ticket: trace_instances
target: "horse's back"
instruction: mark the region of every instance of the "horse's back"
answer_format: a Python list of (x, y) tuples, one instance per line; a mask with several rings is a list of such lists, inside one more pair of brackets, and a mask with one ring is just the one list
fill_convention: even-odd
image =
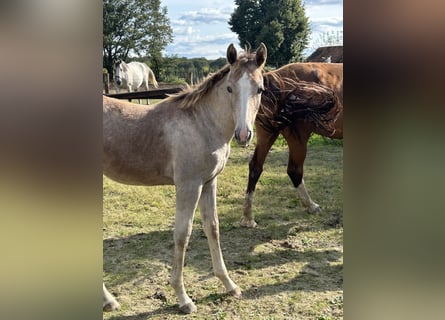
[(329, 136), (333, 138), (342, 139), (343, 137), (343, 63), (331, 63), (309, 62), (305, 62), (301, 63), (292, 63), (284, 66), (274, 71), (277, 74), (281, 77), (288, 77), (297, 80), (312, 82), (324, 85), (334, 90), (339, 99), (342, 108), (338, 117), (335, 123), (336, 132), (333, 136), (317, 128), (314, 129), (315, 132), (324, 136)]
[(132, 121), (145, 116), (153, 107), (151, 106), (132, 103), (126, 101), (108, 97), (104, 95), (103, 98), (103, 124), (105, 130), (109, 121), (126, 121), (124, 120)]
[(168, 138), (165, 134), (162, 116), (166, 112), (158, 108), (134, 104), (103, 96), (103, 173), (108, 177), (121, 183), (137, 185), (152, 185), (173, 184), (170, 164), (171, 156)]
[(343, 63), (291, 63), (280, 68), (274, 71), (275, 72), (282, 77), (287, 77), (304, 81), (320, 83), (334, 89), (342, 101), (343, 99)]

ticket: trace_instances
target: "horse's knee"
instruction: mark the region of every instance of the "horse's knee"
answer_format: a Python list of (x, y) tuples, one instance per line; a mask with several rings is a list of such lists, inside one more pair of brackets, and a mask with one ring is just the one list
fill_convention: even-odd
[(202, 224), (206, 235), (209, 240), (219, 240), (219, 224), (218, 217), (210, 216), (209, 216), (204, 213), (201, 215), (202, 219)]
[(175, 234), (174, 239), (175, 247), (180, 250), (185, 250), (188, 244), (190, 236), (190, 233), (186, 232), (188, 233), (179, 233)]
[(208, 222), (205, 228), (206, 229), (207, 237), (215, 240), (219, 240), (219, 223), (214, 221), (210, 222)]

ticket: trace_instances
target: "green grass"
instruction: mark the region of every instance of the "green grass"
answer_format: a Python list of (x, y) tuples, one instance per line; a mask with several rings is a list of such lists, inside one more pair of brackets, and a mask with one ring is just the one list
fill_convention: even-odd
[[(343, 146), (343, 140), (333, 139), (328, 138), (317, 134), (312, 134), (310, 138), (309, 139), (308, 144), (309, 146), (316, 145), (332, 145)], [(274, 146), (287, 146), (287, 143), (281, 134), (277, 139), (274, 144)]]
[[(118, 311), (104, 314), (104, 319), (136, 320), (141, 319), (343, 319), (342, 269), (343, 265), (342, 174), (343, 147), (341, 142), (314, 135), (310, 139), (305, 166), (305, 182), (311, 196), (323, 209), (322, 213), (313, 215), (306, 213), (286, 172), (288, 154), (285, 139), (279, 138), (269, 153), (256, 191), (253, 210), (258, 227), (252, 230), (239, 227), (248, 173), (248, 163), (253, 153), (254, 146), (243, 148), (233, 146), (227, 166), (218, 178), (217, 203), (220, 222), (221, 245), (225, 261), (231, 277), (243, 289), (243, 298), (239, 300), (225, 295), (222, 283), (213, 276), (207, 240), (202, 229), (199, 213), (195, 215), (192, 237), (187, 251), (184, 278), (187, 291), (198, 307), (197, 313), (190, 315), (179, 315), (175, 294), (169, 284), (173, 251), (173, 231), (175, 208), (175, 186), (144, 187), (126, 186), (103, 177), (103, 225), (104, 279), (110, 291), (115, 294), (122, 307)], [(165, 293), (166, 300), (157, 298), (157, 292)]]
[[(164, 99), (149, 99), (151, 105), (155, 104), (163, 100)], [(141, 99), (140, 102), (140, 104), (144, 104), (145, 106), (147, 104), (147, 100), (145, 99)], [(132, 99), (131, 102), (134, 103), (138, 104), (139, 102), (139, 100), (137, 99)]]

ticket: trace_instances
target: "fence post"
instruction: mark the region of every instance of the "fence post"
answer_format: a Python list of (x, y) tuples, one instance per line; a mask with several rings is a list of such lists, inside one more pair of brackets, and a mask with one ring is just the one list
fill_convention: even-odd
[(108, 72), (103, 72), (103, 82), (104, 86), (105, 94), (109, 94), (109, 76)]

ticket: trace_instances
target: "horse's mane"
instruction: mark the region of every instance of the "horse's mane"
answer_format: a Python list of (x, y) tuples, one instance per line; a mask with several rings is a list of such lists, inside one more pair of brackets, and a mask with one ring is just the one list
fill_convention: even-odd
[[(230, 64), (227, 64), (218, 71), (206, 77), (203, 81), (196, 85), (191, 87), (187, 87), (177, 94), (169, 96), (165, 101), (174, 102), (178, 102), (180, 108), (185, 109), (191, 108), (195, 106), (199, 100), (207, 94), (211, 88), (212, 88), (228, 74), (231, 68)], [(251, 64), (255, 64), (256, 69), (255, 55), (248, 50), (245, 51), (240, 53), (237, 60), (234, 64), (238, 66), (233, 68), (232, 69), (239, 70), (241, 66), (245, 65), (248, 69)]]
[(339, 98), (331, 88), (316, 83), (297, 80), (287, 77), (281, 77), (276, 72), (272, 71), (263, 75), (266, 90), (263, 92), (260, 109), (257, 116), (260, 125), (267, 130), (272, 131), (280, 130), (291, 124), (298, 119), (303, 119), (310, 122), (332, 134), (335, 132), (334, 123), (338, 116), (342, 108)]
[(177, 94), (168, 97), (165, 101), (174, 102), (179, 102), (179, 107), (185, 109), (190, 108), (195, 105), (197, 101), (201, 99), (206, 93), (222, 79), (227, 75), (230, 70), (230, 65), (228, 64), (221, 69), (216, 73), (214, 73), (208, 76), (200, 83), (193, 87), (187, 87)]

